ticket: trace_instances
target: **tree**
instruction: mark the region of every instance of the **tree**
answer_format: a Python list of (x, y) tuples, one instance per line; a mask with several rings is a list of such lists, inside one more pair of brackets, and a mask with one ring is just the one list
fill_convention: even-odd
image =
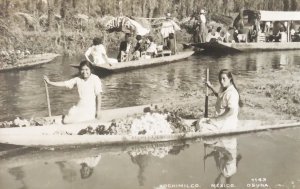
[(53, 26), (54, 20), (54, 0), (47, 0), (48, 17), (48, 31), (51, 31)]

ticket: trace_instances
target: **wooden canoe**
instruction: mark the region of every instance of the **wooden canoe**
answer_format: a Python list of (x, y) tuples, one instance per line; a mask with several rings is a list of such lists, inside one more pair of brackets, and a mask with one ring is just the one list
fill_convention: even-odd
[[(192, 55), (195, 51), (185, 51), (183, 52), (179, 52), (178, 54), (174, 55), (159, 57), (155, 58), (138, 60), (134, 61), (123, 62), (114, 64), (108, 64), (96, 65), (94, 66), (94, 70), (96, 73), (101, 72), (103, 73), (119, 72), (137, 69), (155, 66), (166, 64), (174, 62), (185, 59)], [(78, 65), (70, 65), (73, 67), (78, 69)]]
[(45, 54), (40, 54), (30, 55), (25, 58), (18, 60), (17, 61), (17, 62), (13, 64), (9, 64), (5, 65), (2, 67), (0, 67), (0, 72), (10, 71), (15, 70), (22, 70), (27, 69), (38, 66), (48, 63), (52, 61), (57, 57), (59, 56), (59, 54), (51, 53), (43, 53)]
[[(241, 120), (237, 129), (235, 130), (230, 130), (219, 132), (212, 132), (202, 133), (198, 132), (182, 133), (176, 133), (168, 135), (157, 135), (153, 136), (147, 135), (77, 135), (78, 132), (88, 126), (95, 127), (99, 125), (110, 125), (112, 119), (124, 117), (138, 113), (142, 113), (146, 106), (139, 106), (108, 110), (103, 111), (102, 120), (96, 120), (91, 122), (63, 125), (59, 122), (50, 125), (30, 127), (6, 128), (0, 128), (0, 143), (19, 145), (35, 147), (69, 147), (74, 146), (97, 145), (127, 144), (171, 141), (186, 139), (191, 139), (201, 137), (206, 137), (230, 135), (262, 131), (273, 129), (278, 129), (296, 127), (300, 127), (300, 122), (296, 121), (279, 124), (266, 124), (262, 121), (246, 120)], [(186, 120), (186, 124), (191, 124), (192, 120)], [(60, 120), (59, 117), (49, 118), (52, 119)]]
[(204, 43), (199, 43), (191, 44), (191, 47), (192, 46), (203, 49), (207, 52), (209, 52), (216, 53), (214, 52), (223, 53), (232, 53), (239, 52), (260, 51), (265, 51), (286, 50), (300, 50), (300, 42), (261, 42), (241, 43), (233, 43), (213, 42), (208, 42)]

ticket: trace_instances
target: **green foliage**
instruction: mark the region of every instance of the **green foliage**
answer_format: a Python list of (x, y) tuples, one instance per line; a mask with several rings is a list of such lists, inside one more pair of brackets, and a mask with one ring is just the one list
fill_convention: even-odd
[[(0, 27), (0, 45), (4, 48), (8, 48), (12, 45), (16, 48), (31, 48), (34, 52), (47, 51), (55, 52), (59, 51), (63, 51), (69, 54), (74, 54), (77, 52), (82, 52), (88, 45), (93, 37), (103, 35), (103, 24), (100, 20), (106, 16), (118, 16), (122, 15), (140, 17), (163, 17), (168, 12), (178, 19), (181, 20), (193, 14), (193, 12), (199, 12), (200, 9), (205, 9), (208, 13), (207, 18), (219, 22), (228, 24), (231, 16), (242, 8), (249, 9), (280, 10), (298, 10), (298, 5), (300, 0), (212, 0), (168, 0), (103, 0), (25, 0), (6, 0), (0, 2), (0, 21), (4, 23)], [(107, 45), (117, 48), (116, 44), (120, 42), (115, 40), (121, 38), (121, 34), (106, 34)], [(180, 33), (177, 39), (184, 40), (190, 38), (186, 35)], [(85, 20), (75, 15), (84, 15), (89, 19)], [(31, 31), (30, 35), (27, 31)]]
[(300, 96), (299, 92), (300, 88), (298, 85), (293, 84), (283, 85), (279, 83), (275, 83), (273, 84), (268, 84), (266, 87), (266, 96), (267, 96), (273, 99), (273, 106), (274, 108), (283, 112), (289, 114), (300, 117), (299, 111), (300, 113)]

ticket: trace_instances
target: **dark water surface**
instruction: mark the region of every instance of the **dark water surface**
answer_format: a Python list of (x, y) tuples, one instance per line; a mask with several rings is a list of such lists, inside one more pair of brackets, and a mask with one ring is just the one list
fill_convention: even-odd
[[(124, 152), (120, 147), (108, 149), (104, 152), (96, 148), (68, 153), (51, 152), (29, 153), (5, 159), (0, 159), (0, 188), (20, 189), (59, 188), (69, 189), (90, 188), (123, 188), (198, 188), (213, 188), (215, 183), (227, 183), (226, 186), (237, 188), (268, 188), (300, 188), (300, 129), (290, 129), (275, 132), (238, 136), (236, 149), (230, 145), (218, 146), (208, 146), (204, 149), (203, 141), (195, 142), (178, 143), (175, 147), (171, 144), (152, 145), (148, 148), (139, 146), (128, 148)], [(220, 56), (214, 55), (191, 56), (188, 60), (167, 65), (106, 76), (102, 80), (104, 86), (103, 101), (103, 109), (146, 104), (152, 102), (158, 102), (180, 92), (192, 89), (200, 89), (204, 87), (201, 81), (205, 74), (205, 69), (209, 65), (211, 81), (216, 84), (219, 69), (224, 68), (232, 69), (240, 82), (247, 78), (252, 77), (256, 78), (260, 74), (271, 71), (276, 74), (276, 70), (283, 69), (300, 70), (300, 55), (299, 51), (275, 52), (263, 52)], [(47, 106), (44, 83), (42, 79), (43, 75), (48, 75), (50, 79), (56, 81), (68, 79), (75, 75), (77, 71), (68, 65), (72, 63), (78, 63), (79, 59), (61, 57), (52, 63), (36, 69), (16, 72), (0, 73), (0, 120), (6, 120), (21, 116), (26, 118), (42, 116), (47, 116)], [(61, 88), (49, 87), (52, 111), (54, 115), (66, 113), (71, 106), (77, 102), (77, 94), (76, 90), (69, 91)], [(236, 163), (230, 164), (230, 157), (239, 157), (237, 172), (234, 171)], [(227, 144), (229, 140), (220, 139), (210, 143)], [(87, 174), (92, 170), (86, 168), (84, 163), (92, 165), (93, 169), (92, 174)], [(82, 167), (86, 174), (82, 178), (80, 171)], [(211, 155), (204, 161), (205, 152)], [(223, 176), (229, 173), (233, 174), (226, 178)], [(228, 169), (225, 173), (222, 166)]]

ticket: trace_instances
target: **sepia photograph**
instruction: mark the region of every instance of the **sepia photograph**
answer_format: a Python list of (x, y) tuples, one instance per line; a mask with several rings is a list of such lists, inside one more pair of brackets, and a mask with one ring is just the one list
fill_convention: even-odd
[(0, 0), (0, 189), (7, 189), (217, 189), (300, 189), (300, 0), (8, 0)]

